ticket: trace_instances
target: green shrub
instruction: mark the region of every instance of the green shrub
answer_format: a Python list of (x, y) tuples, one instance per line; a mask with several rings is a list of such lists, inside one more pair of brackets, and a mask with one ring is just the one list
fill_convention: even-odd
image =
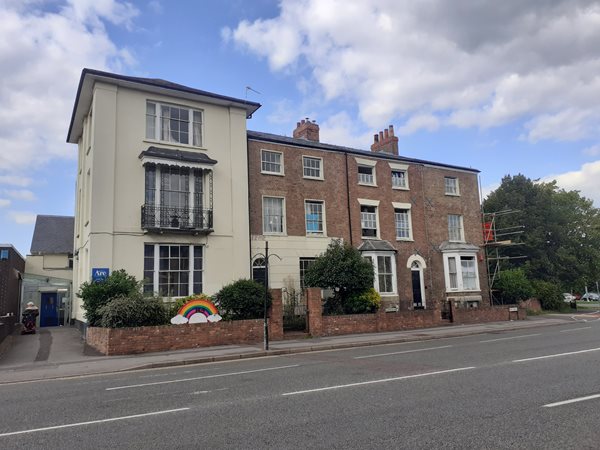
[(99, 326), (101, 318), (100, 308), (104, 306), (112, 299), (119, 296), (131, 296), (140, 293), (142, 288), (142, 283), (137, 281), (135, 277), (128, 275), (125, 270), (118, 270), (111, 273), (106, 280), (98, 283), (90, 282), (86, 282), (82, 284), (77, 295), (82, 299), (86, 318), (89, 326)]
[(351, 314), (372, 313), (377, 311), (381, 305), (381, 298), (378, 292), (373, 288), (371, 288), (359, 294), (354, 294), (347, 299), (344, 305), (344, 312), (347, 314)]
[[(219, 310), (219, 314), (226, 320), (240, 320), (262, 318), (265, 298), (265, 287), (260, 283), (253, 280), (245, 279), (241, 279), (223, 287), (219, 292), (214, 295), (215, 303)], [(267, 295), (267, 308), (271, 303), (271, 297), (270, 292)]]
[(522, 269), (511, 269), (500, 272), (497, 282), (494, 284), (494, 288), (498, 290), (499, 296), (503, 303), (508, 304), (515, 304), (522, 300), (525, 300), (532, 297), (534, 293), (534, 289)]
[(551, 282), (537, 280), (533, 282), (534, 294), (540, 301), (541, 305), (544, 310), (555, 310), (553, 311), (561, 310), (565, 306), (560, 286), (557, 285)]
[(130, 296), (122, 295), (114, 298), (109, 302), (97, 310), (101, 317), (100, 322), (101, 327), (111, 328), (134, 327), (162, 325), (169, 323), (169, 319), (167, 311), (161, 299), (156, 297), (144, 297), (140, 294), (134, 294)]

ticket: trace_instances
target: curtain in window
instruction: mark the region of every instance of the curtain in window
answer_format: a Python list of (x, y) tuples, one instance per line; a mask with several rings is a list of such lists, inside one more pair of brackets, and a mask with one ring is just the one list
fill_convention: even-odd
[(477, 288), (476, 278), (477, 278), (475, 261), (475, 257), (461, 257), (461, 264), (463, 287), (464, 290), (476, 290)]
[(456, 259), (455, 257), (452, 257), (448, 258), (448, 272), (450, 285), (450, 289), (458, 289), (457, 278), (457, 270)]

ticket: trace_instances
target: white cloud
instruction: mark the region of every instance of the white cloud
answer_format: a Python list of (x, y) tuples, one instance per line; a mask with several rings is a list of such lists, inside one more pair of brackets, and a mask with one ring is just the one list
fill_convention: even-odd
[(556, 180), (558, 186), (567, 190), (579, 190), (583, 196), (593, 200), (596, 207), (600, 206), (600, 160), (592, 162), (583, 164), (579, 170), (572, 171), (561, 174), (553, 175), (544, 178), (543, 181), (549, 181)]
[(600, 144), (596, 144), (596, 145), (591, 146), (584, 149), (583, 152), (584, 155), (595, 157), (593, 156), (600, 156)]
[(10, 206), (11, 202), (9, 199), (6, 199), (0, 198), (0, 207), (3, 207)]
[(350, 116), (347, 112), (343, 111), (328, 118), (324, 123), (320, 124), (320, 141), (337, 145), (353, 147), (366, 150), (365, 143), (372, 142), (373, 137), (371, 133), (357, 134), (355, 124)]
[(542, 2), (473, 2), (469, 0), (404, 2), (400, 8), (395, 0), (366, 0), (349, 4), (340, 0), (281, 0), (279, 16), (273, 18), (241, 22), (233, 29), (223, 29), (223, 38), (267, 60), (272, 71), (300, 71), (307, 66), (313, 80), (323, 92), (323, 100), (349, 99), (358, 105), (361, 119), (372, 128), (380, 128), (394, 119), (406, 122), (401, 132), (411, 133), (423, 128), (431, 130), (444, 125), (488, 128), (521, 120), (526, 123), (522, 131), (527, 140), (573, 140), (600, 135), (600, 105), (597, 100), (600, 96), (600, 28), (600, 6), (595, 0), (557, 0)]
[(35, 223), (37, 215), (35, 213), (18, 211), (9, 211), (8, 215), (11, 220), (18, 224), (31, 224)]
[(25, 189), (20, 189), (18, 190), (4, 190), (4, 194), (16, 200), (31, 201), (37, 200), (35, 195), (32, 191)]
[(2, 184), (22, 187), (26, 187), (31, 185), (33, 181), (31, 178), (9, 175), (0, 175), (0, 184)]
[(74, 159), (76, 155), (75, 147), (65, 142), (71, 112), (82, 67), (116, 70), (132, 63), (132, 55), (124, 48), (118, 48), (109, 38), (104, 25), (105, 20), (115, 25), (130, 26), (137, 11), (131, 4), (115, 0), (59, 0), (54, 13), (42, 9), (42, 2), (0, 2), (0, 80), (0, 149), (0, 183), (23, 185), (15, 182), (15, 177), (40, 167), (55, 159)]

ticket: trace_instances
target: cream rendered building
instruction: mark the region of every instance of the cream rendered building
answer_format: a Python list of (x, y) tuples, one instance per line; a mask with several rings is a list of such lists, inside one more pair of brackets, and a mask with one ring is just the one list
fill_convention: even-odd
[[(246, 120), (261, 106), (256, 103), (219, 95), (160, 80), (132, 77), (84, 69), (80, 81), (67, 140), (78, 145), (78, 165), (74, 243), (73, 289), (76, 293), (81, 283), (91, 280), (93, 269), (107, 268), (111, 271), (123, 269), (145, 282), (145, 292), (154, 292), (164, 297), (179, 297), (201, 292), (213, 294), (225, 284), (242, 277), (250, 278), (250, 251)], [(85, 321), (81, 300), (75, 297), (71, 315), (78, 321)]]

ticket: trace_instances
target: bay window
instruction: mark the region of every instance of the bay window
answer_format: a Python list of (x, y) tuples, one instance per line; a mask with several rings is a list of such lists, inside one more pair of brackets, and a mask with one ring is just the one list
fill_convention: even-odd
[(476, 259), (476, 255), (472, 254), (450, 253), (444, 253), (444, 263), (446, 286), (447, 291), (479, 291), (479, 277)]
[(396, 287), (397, 283), (395, 254), (392, 252), (373, 252), (367, 253), (363, 253), (363, 257), (372, 263), (374, 271), (374, 287), (379, 294), (386, 295), (396, 294), (397, 290)]

